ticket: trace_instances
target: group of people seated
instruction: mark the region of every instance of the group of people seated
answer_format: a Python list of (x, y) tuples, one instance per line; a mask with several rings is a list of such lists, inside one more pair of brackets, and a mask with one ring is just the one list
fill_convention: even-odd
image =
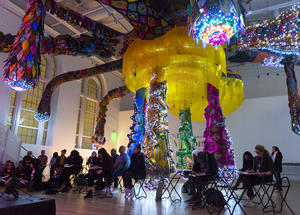
[[(63, 149), (60, 156), (55, 152), (50, 162), (50, 179), (46, 182), (42, 182), (43, 172), (47, 164), (47, 157), (44, 150), (41, 151), (41, 155), (37, 158), (32, 157), (32, 152), (28, 152), (26, 156), (18, 164), (17, 169), (12, 161), (7, 161), (5, 167), (0, 175), (0, 185), (5, 185), (5, 193), (10, 194), (17, 198), (18, 194), (17, 188), (22, 187), (27, 187), (30, 191), (39, 190), (43, 190), (55, 187), (62, 192), (68, 192), (72, 187), (70, 181), (70, 175), (77, 176), (81, 171), (83, 167), (83, 160), (78, 151), (76, 150), (71, 151), (70, 156), (66, 157), (66, 150)], [(93, 189), (98, 189), (105, 192), (110, 191), (110, 187), (113, 185), (115, 191), (117, 191), (120, 177), (122, 177), (125, 190), (125, 198), (134, 198), (134, 192), (132, 180), (142, 180), (146, 178), (146, 172), (145, 157), (141, 150), (141, 146), (136, 144), (133, 155), (129, 156), (126, 152), (126, 147), (122, 145), (119, 149), (119, 156), (114, 148), (112, 149), (110, 156), (104, 148), (99, 149), (97, 154), (95, 151), (88, 159), (86, 163), (89, 169), (86, 176), (88, 185), (87, 192), (84, 198), (93, 198)], [(282, 191), (282, 185), (280, 173), (282, 172), (282, 155), (278, 147), (273, 146), (271, 156), (263, 145), (255, 145), (255, 151), (256, 155), (255, 157), (248, 151), (243, 154), (243, 169), (241, 167), (239, 176), (233, 189), (244, 189), (249, 199), (244, 206), (250, 206), (254, 197), (253, 186), (273, 181), (273, 174), (276, 180), (276, 187), (278, 191)], [(216, 160), (213, 154), (208, 153), (195, 150), (193, 153), (193, 160), (192, 171), (189, 175), (188, 185), (191, 198), (185, 202), (194, 205), (203, 202), (203, 192), (206, 185), (218, 177), (218, 168)], [(242, 182), (242, 188), (239, 187)]]
[(253, 186), (259, 185), (263, 183), (271, 183), (274, 175), (276, 182), (276, 190), (280, 192), (282, 191), (282, 183), (281, 179), (282, 165), (282, 161), (283, 157), (278, 147), (274, 146), (272, 148), (272, 152), (271, 156), (267, 150), (266, 150), (264, 146), (260, 145), (256, 145), (255, 150), (256, 155), (255, 157), (248, 151), (244, 153), (243, 158), (243, 168), (239, 170), (240, 174), (234, 187), (234, 190), (238, 188), (241, 182), (243, 183), (243, 189), (245, 189), (249, 200), (248, 200), (244, 206), (252, 206), (254, 197)]
[[(273, 181), (273, 174), (276, 180), (276, 188), (278, 191), (282, 191), (282, 185), (280, 173), (282, 172), (282, 161), (283, 157), (278, 147), (274, 146), (272, 148), (272, 152), (271, 156), (264, 146), (260, 145), (255, 145), (255, 151), (256, 155), (255, 157), (248, 151), (244, 153), (243, 158), (243, 168), (239, 170), (239, 176), (233, 189), (238, 189), (241, 183), (244, 185), (240, 188), (245, 190), (249, 200), (243, 205), (249, 207), (253, 205), (254, 194), (253, 187), (260, 184), (265, 183), (269, 183)], [(217, 163), (213, 155), (206, 152), (193, 151), (193, 165), (192, 172), (189, 176), (189, 191), (191, 198), (185, 202), (189, 204), (194, 205), (198, 204), (202, 202), (204, 193), (203, 192), (206, 185), (219, 177)]]
[(32, 153), (30, 150), (24, 158), (20, 162), (19, 160), (17, 169), (12, 161), (8, 160), (5, 165), (4, 169), (0, 172), (0, 185), (6, 185), (5, 193), (11, 194), (16, 198), (18, 198), (18, 193), (17, 188), (26, 187), (31, 191), (39, 189), (42, 182), (42, 173), (45, 167), (44, 158), (45, 152), (46, 151), (42, 150), (41, 155), (37, 159), (32, 157)]
[(98, 184), (98, 189), (103, 190), (103, 188), (106, 193), (107, 191), (113, 183), (114, 189), (117, 190), (118, 188), (119, 177), (123, 177), (123, 179), (125, 190), (125, 197), (130, 198), (134, 198), (134, 192), (133, 188), (132, 179), (136, 180), (145, 179), (146, 177), (146, 172), (145, 157), (141, 150), (141, 145), (135, 146), (133, 155), (130, 158), (126, 151), (126, 147), (122, 145), (119, 149), (120, 155), (117, 155), (115, 148), (111, 150), (111, 154), (110, 156), (104, 148), (99, 149), (97, 158), (95, 153), (89, 158), (87, 163), (89, 166), (88, 180), (88, 184), (87, 193), (84, 198), (92, 198), (93, 194), (93, 190), (95, 183)]

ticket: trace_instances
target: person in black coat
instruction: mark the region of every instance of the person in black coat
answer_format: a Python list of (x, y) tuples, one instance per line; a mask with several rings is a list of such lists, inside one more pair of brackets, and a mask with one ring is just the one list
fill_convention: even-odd
[(30, 165), (31, 169), (30, 174), (28, 171), (25, 175), (25, 180), (28, 181), (28, 190), (31, 191), (39, 190), (41, 189), (42, 179), (42, 170), (40, 167), (40, 161), (37, 159), (33, 159)]
[[(248, 151), (246, 151), (243, 155), (243, 168), (238, 170), (241, 172), (247, 172), (252, 170), (253, 168), (254, 162), (254, 158), (252, 154)], [(242, 179), (243, 175), (241, 174), (240, 174), (234, 187), (234, 189), (237, 189), (238, 185), (239, 186), (242, 181)]]
[(88, 184), (87, 193), (84, 197), (85, 199), (94, 197), (93, 196), (92, 191), (94, 184), (95, 180), (96, 181), (100, 182), (100, 189), (104, 188), (106, 185), (108, 190), (110, 186), (111, 186), (113, 174), (113, 161), (111, 157), (104, 148), (102, 148), (98, 150), (98, 155), (97, 159), (96, 164), (92, 169), (90, 169), (88, 176)]
[(272, 159), (274, 167), (274, 176), (276, 180), (277, 189), (278, 191), (282, 191), (282, 183), (281, 178), (282, 166), (282, 162), (283, 158), (282, 154), (277, 146), (273, 146), (272, 149)]
[(202, 198), (202, 192), (206, 184), (207, 184), (217, 176), (218, 172), (218, 168), (216, 160), (213, 154), (211, 154), (207, 152), (197, 152), (199, 153), (195, 156), (192, 170), (192, 174), (189, 175), (189, 179), (190, 193), (192, 196), (189, 200), (185, 201), (192, 204), (198, 204), (201, 202)]
[(68, 192), (70, 188), (72, 188), (71, 184), (70, 183), (70, 176), (73, 175), (77, 176), (80, 172), (82, 168), (83, 159), (82, 158), (79, 154), (79, 152), (75, 150), (74, 149), (71, 153), (71, 155), (67, 158), (63, 169), (61, 175), (61, 180), (65, 185), (65, 187), (60, 191), (63, 192)]
[(131, 157), (131, 162), (129, 167), (127, 171), (124, 173), (123, 178), (125, 190), (125, 197), (128, 197), (133, 198), (134, 193), (132, 187), (133, 189), (132, 179), (136, 180), (145, 179), (146, 177), (146, 170), (145, 157), (144, 155), (141, 151), (141, 147), (140, 145), (136, 145), (134, 148), (134, 153)]

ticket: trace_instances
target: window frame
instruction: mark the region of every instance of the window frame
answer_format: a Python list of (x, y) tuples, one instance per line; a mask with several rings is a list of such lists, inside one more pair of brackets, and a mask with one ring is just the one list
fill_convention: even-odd
[[(25, 128), (34, 130), (38, 131), (36, 136), (34, 145), (47, 145), (47, 137), (49, 133), (49, 129), (48, 131), (49, 126), (49, 122), (37, 122), (37, 127), (34, 127), (26, 125), (21, 125), (20, 121), (21, 119), (21, 115), (22, 111), (26, 111), (34, 113), (36, 111), (27, 108), (23, 108), (22, 106), (24, 97), (25, 94), (36, 98), (40, 100), (42, 96), (31, 93), (27, 91), (15, 91), (15, 98), (14, 105), (10, 104), (9, 108), (13, 108), (13, 112), (12, 116), (11, 123), (8, 123), (8, 120), (6, 120), (6, 127), (10, 126), (10, 128), (9, 128), (15, 135), (19, 137), (18, 132), (19, 128)], [(45, 67), (45, 73), (44, 77), (40, 77), (39, 84), (43, 83), (43, 87), (42, 92), (43, 92), (46, 86), (55, 76), (56, 71), (55, 58), (51, 57), (50, 61), (47, 57), (43, 56), (42, 55), (42, 64), (43, 62), (46, 64), (42, 65)], [(14, 90), (11, 90), (10, 101), (12, 98), (11, 96), (13, 92), (14, 94)], [(44, 141), (44, 133), (46, 133), (45, 142)], [(30, 144), (32, 143), (27, 143), (22, 141), (23, 144)], [(45, 124), (47, 123), (47, 127), (45, 130)], [(21, 136), (20, 137), (22, 140)]]
[[(81, 80), (81, 86), (80, 97), (78, 109), (78, 113), (76, 130), (75, 141), (75, 147), (81, 149), (89, 150), (93, 150), (93, 146), (89, 149), (85, 148), (81, 148), (83, 147), (83, 138), (88, 138), (89, 140), (91, 136), (85, 136), (84, 133), (84, 126), (86, 103), (87, 100), (94, 102), (95, 102), (96, 107), (95, 105), (94, 121), (93, 130), (95, 130), (99, 110), (99, 106), (100, 100), (102, 97), (102, 87), (101, 80), (98, 79), (98, 77), (92, 77)], [(96, 98), (93, 98), (87, 95), (87, 91), (88, 81), (92, 80), (96, 83), (97, 87), (97, 93)], [(77, 132), (78, 129), (78, 134)]]

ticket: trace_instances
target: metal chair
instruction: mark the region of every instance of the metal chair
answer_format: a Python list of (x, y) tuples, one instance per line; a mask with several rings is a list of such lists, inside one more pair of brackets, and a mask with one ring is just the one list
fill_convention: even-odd
[(294, 215), (295, 214), (291, 208), (290, 207), (286, 200), (288, 194), (290, 189), (290, 182), (288, 177), (283, 177), (281, 178), (282, 184), (282, 191), (279, 192), (279, 194), (281, 198), (280, 206), (278, 210), (274, 211), (277, 213), (281, 213), (283, 209), (283, 205), (285, 204), (291, 213), (292, 214)]
[[(134, 195), (136, 199), (138, 199), (147, 198), (147, 194), (144, 188), (144, 185), (146, 178), (142, 179), (137, 179), (136, 181), (136, 178), (133, 186), (134, 190)], [(139, 184), (138, 191), (136, 192), (135, 186), (138, 182)]]
[[(180, 201), (182, 201), (182, 197), (181, 196), (178, 192), (176, 188), (176, 187), (178, 183), (181, 178), (180, 176), (180, 172), (176, 172), (172, 177), (168, 179), (169, 181), (168, 185), (165, 187), (162, 193), (162, 198), (160, 199), (169, 199), (173, 202)], [(172, 197), (172, 193), (174, 192), (177, 197), (178, 198), (173, 199)], [(167, 196), (164, 197), (165, 192), (166, 193), (168, 193)]]

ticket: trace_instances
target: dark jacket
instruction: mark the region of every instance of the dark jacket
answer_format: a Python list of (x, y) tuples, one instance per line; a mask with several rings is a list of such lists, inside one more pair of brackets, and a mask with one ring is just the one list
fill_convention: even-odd
[[(274, 164), (274, 172), (282, 172), (282, 163), (283, 157), (281, 152), (279, 150), (276, 155), (276, 156), (275, 160), (273, 164)], [(272, 156), (274, 153), (273, 151)]]
[(91, 155), (88, 159), (88, 162), (87, 160), (86, 165), (96, 165), (97, 163), (97, 157), (93, 157)]
[(120, 156), (117, 154), (113, 156), (110, 157), (112, 157), (113, 165), (115, 165), (116, 159)]
[(254, 161), (252, 156), (251, 159), (250, 157), (247, 161), (246, 158), (243, 162), (243, 166), (242, 171), (252, 170), (253, 169)]
[(76, 173), (78, 174), (81, 171), (82, 167), (83, 160), (81, 156), (79, 155), (75, 155), (77, 156), (70, 156), (67, 158), (65, 163), (71, 165), (73, 165), (72, 169), (73, 168), (74, 168)]
[(102, 167), (102, 173), (104, 176), (105, 177), (111, 178), (113, 175), (113, 170), (114, 172), (113, 165), (113, 161), (111, 157), (111, 156), (108, 155), (106, 156), (101, 160), (98, 158), (97, 165), (101, 167)]
[[(271, 171), (273, 174), (274, 170), (272, 159), (269, 155), (263, 155), (262, 159), (257, 156), (255, 157), (254, 162), (254, 171), (257, 172), (266, 172)], [(267, 181), (271, 181), (273, 180), (273, 176), (271, 175), (267, 176), (265, 176), (265, 178)]]
[(130, 165), (128, 169), (128, 172), (134, 177), (132, 178), (138, 179), (142, 179), (146, 178), (146, 172), (145, 157), (143, 153), (141, 152), (137, 153), (139, 154), (133, 154), (131, 157), (131, 161)]
[[(216, 160), (213, 154), (212, 154), (205, 152), (199, 152), (196, 157), (192, 170), (197, 173), (204, 172), (208, 175), (215, 176), (218, 174), (218, 168)], [(201, 170), (201, 166), (200, 162), (206, 162), (206, 166), (207, 164), (205, 171)], [(203, 158), (200, 158), (200, 156), (204, 156), (204, 160)]]

